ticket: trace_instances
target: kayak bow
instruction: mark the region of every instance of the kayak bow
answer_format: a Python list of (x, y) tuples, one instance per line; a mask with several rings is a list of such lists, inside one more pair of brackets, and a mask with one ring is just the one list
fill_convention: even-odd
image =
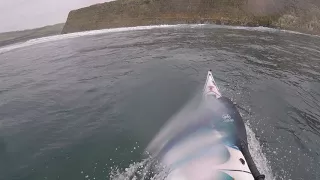
[(212, 75), (212, 71), (210, 71), (212, 70), (208, 71), (206, 82), (204, 88), (204, 96), (208, 96), (212, 95), (216, 97), (216, 98), (220, 98), (221, 96), (221, 92), (220, 94), (219, 89)]
[(199, 107), (194, 107), (187, 115), (184, 114), (175, 120), (179, 120), (167, 125), (168, 129), (160, 132), (158, 138), (155, 139), (148, 148), (161, 164), (170, 170), (165, 180), (264, 180), (265, 176), (260, 174), (255, 165), (248, 149), (247, 136), (244, 123), (237, 109), (232, 101), (221, 94), (210, 70), (207, 74), (207, 77), (203, 91), (203, 103), (200, 103)]

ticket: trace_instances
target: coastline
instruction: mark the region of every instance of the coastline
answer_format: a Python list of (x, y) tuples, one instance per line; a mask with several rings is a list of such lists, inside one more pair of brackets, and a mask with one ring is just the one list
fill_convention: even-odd
[(214, 28), (229, 29), (239, 30), (252, 31), (256, 31), (273, 33), (277, 33), (279, 32), (284, 33), (288, 33), (313, 37), (320, 38), (319, 35), (308, 34), (295, 31), (285, 30), (266, 27), (256, 27), (234, 26), (225, 25), (203, 24), (187, 24), (167, 25), (163, 25), (141, 26), (132, 27), (110, 28), (108, 29), (94, 30), (64, 34), (49, 36), (39, 38), (17, 43), (2, 47), (0, 47), (0, 54), (13, 50), (25, 47), (39, 44), (44, 43), (67, 39), (71, 39), (79, 37), (88, 36), (92, 36), (102, 34), (122, 32), (130, 31), (149, 30), (153, 29), (170, 28), (183, 28), (187, 27), (198, 28), (209, 28), (216, 29)]
[(61, 34), (62, 30), (64, 26), (64, 23), (59, 23), (61, 24), (50, 25), (43, 27), (32, 29), (30, 29), (19, 31), (6, 32), (0, 33), (0, 47), (4, 47), (9, 46), (13, 44), (16, 44), (25, 42), (29, 40), (38, 38)]
[(308, 13), (296, 7), (284, 7), (280, 10), (274, 11), (267, 13), (261, 11), (249, 9), (248, 1), (244, 0), (218, 0), (214, 1), (204, 0), (191, 0), (187, 1), (179, 0), (119, 0), (98, 4), (72, 11), (69, 13), (68, 18), (61, 34), (111, 28), (143, 26), (167, 24), (171, 25), (180, 24), (209, 24), (252, 27), (258, 27), (260, 26), (285, 30), (296, 31), (309, 34), (320, 34), (320, 10), (316, 9)]

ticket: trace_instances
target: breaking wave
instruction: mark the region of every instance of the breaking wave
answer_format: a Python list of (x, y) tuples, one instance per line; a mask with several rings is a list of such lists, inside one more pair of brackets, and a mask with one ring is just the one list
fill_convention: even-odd
[(184, 24), (179, 24), (177, 25), (161, 25), (143, 26), (131, 27), (117, 28), (97, 30), (87, 31), (67, 34), (57, 35), (45, 37), (34, 39), (21, 43), (11, 45), (0, 48), (0, 54), (3, 53), (20, 48), (26, 47), (43, 43), (56, 41), (61, 40), (69, 39), (86, 36), (90, 36), (109, 33), (124, 32), (129, 31), (148, 30), (152, 29), (171, 28), (200, 28), (204, 27), (209, 28), (232, 29), (238, 30), (257, 31), (275, 33), (289, 33), (303, 35), (318, 37), (320, 37), (320, 36), (307, 34), (293, 31), (285, 30), (281, 30), (272, 28), (264, 27), (253, 27), (235, 26), (204, 24), (190, 24), (192, 25)]

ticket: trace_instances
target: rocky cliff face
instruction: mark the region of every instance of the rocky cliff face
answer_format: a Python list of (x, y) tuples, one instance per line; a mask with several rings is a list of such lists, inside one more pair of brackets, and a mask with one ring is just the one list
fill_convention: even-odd
[(233, 25), (278, 27), (293, 30), (297, 30), (307, 32), (316, 33), (320, 32), (319, 20), (320, 14), (316, 5), (308, 7), (314, 7), (312, 13), (305, 13), (306, 10), (302, 10), (296, 7), (296, 0), (280, 0), (278, 1), (262, 0), (176, 0), (119, 0), (95, 5), (70, 12), (62, 33), (67, 33), (91, 30), (109, 28), (149, 25), (168, 24), (206, 23)]

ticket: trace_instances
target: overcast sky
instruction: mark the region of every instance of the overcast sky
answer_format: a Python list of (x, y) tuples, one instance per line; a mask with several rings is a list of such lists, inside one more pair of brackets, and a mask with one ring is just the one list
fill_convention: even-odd
[(49, 25), (59, 23), (65, 22), (69, 12), (71, 10), (87, 6), (93, 4), (105, 2), (111, 0), (0, 0), (0, 32), (13, 31), (27, 29)]

